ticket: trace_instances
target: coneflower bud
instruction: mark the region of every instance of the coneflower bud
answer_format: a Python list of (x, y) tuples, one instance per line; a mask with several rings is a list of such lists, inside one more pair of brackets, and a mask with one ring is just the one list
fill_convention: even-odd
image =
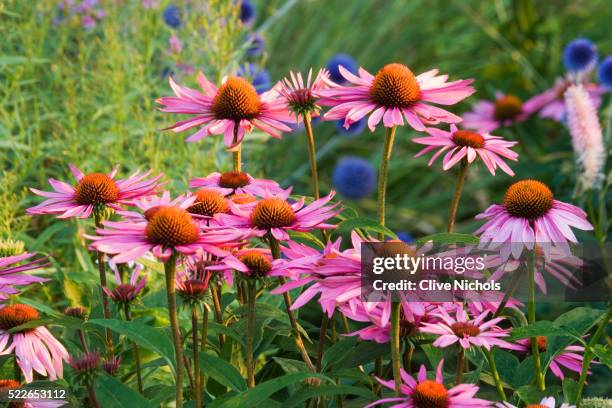
[(64, 314), (67, 316), (77, 318), (83, 320), (87, 320), (88, 316), (86, 309), (81, 306), (76, 306), (74, 307), (69, 307), (64, 310)]
[(605, 152), (602, 133), (597, 113), (586, 90), (580, 85), (572, 85), (567, 90), (565, 94), (565, 101), (568, 118), (568, 123), (574, 149), (579, 164), (582, 168), (582, 174), (580, 180), (581, 188), (585, 190), (590, 188), (597, 187), (604, 177), (602, 173), (605, 157)]
[(25, 244), (21, 241), (15, 241), (11, 239), (0, 239), (0, 258), (12, 256), (19, 255), (25, 252)]
[(75, 372), (77, 376), (78, 380), (85, 384), (91, 384), (97, 372), (99, 366), (100, 360), (100, 356), (98, 352), (90, 352), (82, 355), (78, 357), (71, 356), (69, 360), (69, 364)]
[(119, 356), (112, 356), (114, 357), (106, 358), (103, 362), (102, 367), (107, 373), (111, 375), (115, 375), (118, 371), (121, 363), (121, 357)]

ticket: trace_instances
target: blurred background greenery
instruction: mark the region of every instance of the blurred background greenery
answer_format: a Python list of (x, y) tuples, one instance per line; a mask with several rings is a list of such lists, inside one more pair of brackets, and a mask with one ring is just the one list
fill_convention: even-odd
[[(477, 93), (451, 110), (461, 114), (480, 98), (492, 98), (496, 90), (511, 93), (525, 99), (552, 86), (556, 78), (564, 73), (561, 57), (565, 43), (581, 35), (596, 43), (602, 56), (612, 53), (610, 30), (612, 8), (608, 0), (570, 1), (493, 0), (489, 1), (399, 0), (288, 0), (254, 1), (256, 17), (251, 27), (240, 24), (238, 3), (233, 0), (148, 1), (100, 0), (94, 26), (84, 27), (82, 16), (65, 14), (54, 1), (3, 0), (0, 4), (0, 159), (2, 166), (0, 189), (0, 236), (24, 240), (28, 249), (53, 254), (58, 274), (54, 284), (35, 289), (40, 299), (54, 300), (58, 308), (81, 302), (88, 295), (81, 286), (95, 287), (95, 274), (82, 272), (93, 269), (79, 237), (89, 223), (24, 216), (24, 210), (40, 201), (27, 191), (28, 186), (46, 190), (49, 177), (73, 182), (67, 166), (71, 162), (87, 172), (108, 172), (114, 164), (120, 164), (122, 176), (139, 169), (165, 173), (172, 192), (183, 192), (189, 179), (232, 166), (219, 137), (187, 145), (183, 136), (162, 130), (177, 118), (156, 111), (155, 98), (171, 93), (166, 77), (171, 73), (184, 85), (196, 87), (195, 74), (199, 69), (217, 80), (249, 61), (268, 70), (273, 83), (294, 70), (318, 69), (339, 53), (347, 53), (371, 73), (390, 62), (402, 62), (418, 73), (437, 67), (453, 79), (475, 78)], [(397, 134), (390, 171), (388, 226), (416, 237), (444, 230), (456, 176), (455, 169), (444, 173), (439, 162), (429, 169), (424, 158), (411, 158), (421, 148), (409, 140), (417, 133), (402, 127)], [(549, 183), (559, 199), (604, 209), (611, 204), (608, 196), (572, 198), (577, 173), (568, 130), (561, 124), (533, 118), (519, 126), (503, 129), (496, 133), (519, 142), (520, 161), (512, 166), (519, 178), (534, 177)], [(254, 135), (244, 140), (244, 169), (252, 174), (277, 180), (300, 194), (310, 193), (306, 138), (299, 130), (280, 141)], [(330, 190), (333, 169), (344, 156), (362, 157), (376, 169), (380, 161), (383, 131), (349, 136), (338, 130), (335, 122), (315, 125), (322, 191)], [(481, 165), (471, 166), (458, 215), (457, 232), (471, 232), (477, 228), (473, 216), (500, 199), (512, 179), (503, 172), (492, 178)], [(374, 193), (358, 202), (339, 197), (363, 216), (375, 216), (376, 197)], [(245, 56), (248, 35), (258, 31), (266, 41), (263, 54), (254, 58)], [(171, 3), (179, 8), (181, 25), (175, 29), (164, 22), (164, 12)], [(169, 50), (169, 40), (174, 34), (182, 41), (182, 51)], [(608, 94), (602, 105), (602, 121), (610, 110)], [(146, 306), (159, 306), (161, 302), (149, 295)], [(588, 388), (601, 395), (607, 384)], [(609, 141), (610, 123), (603, 126)], [(604, 217), (604, 237), (609, 227)]]

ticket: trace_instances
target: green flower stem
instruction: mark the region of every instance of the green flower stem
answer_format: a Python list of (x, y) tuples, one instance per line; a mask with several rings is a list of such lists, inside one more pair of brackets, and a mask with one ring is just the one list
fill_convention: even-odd
[(198, 334), (198, 308), (197, 304), (193, 304), (191, 312), (192, 333), (193, 365), (194, 388), (195, 400), (195, 404), (196, 408), (202, 408), (202, 397), (200, 384), (201, 378), (200, 374), (199, 359)]
[(308, 139), (311, 172), (313, 193), (315, 200), (320, 198), (319, 194), (318, 175), (316, 158), (315, 149), (315, 142), (314, 140), (311, 122), (311, 117), (310, 113), (306, 112), (303, 116), (306, 134)]
[[(387, 186), (388, 166), (392, 151), (396, 128), (397, 127), (387, 128), (387, 133), (386, 133), (380, 167), (378, 185), (378, 220), (380, 225), (385, 225), (386, 190)], [(379, 233), (379, 240), (384, 240), (384, 233)]]
[[(296, 346), (300, 352), (303, 360), (307, 365), (310, 371), (316, 372), (316, 368), (313, 364), (304, 345), (293, 310), (291, 310), (292, 301), (289, 292), (284, 292), (283, 295), (287, 313), (291, 325)], [(280, 259), (280, 243), (269, 233), (268, 240), (273, 259)], [(278, 279), (280, 285), (284, 285), (286, 281), (281, 275)]]
[[(534, 324), (536, 320), (535, 305), (535, 251), (531, 251), (529, 255), (527, 268), (528, 270), (529, 292), (528, 311), (528, 320), (529, 324)], [(541, 392), (545, 390), (545, 380), (542, 371), (539, 349), (536, 336), (530, 339), (532, 352), (534, 359), (536, 382), (538, 388)]]
[(494, 379), (497, 391), (503, 402), (507, 400), (500, 377), (499, 373), (497, 369), (495, 361), (492, 355), (492, 352), (488, 350), (483, 347), (482, 349), (488, 361), (490, 369)]
[(324, 350), (326, 340), (327, 330), (330, 320), (328, 317), (326, 312), (323, 312), (319, 337), (317, 356), (316, 372), (320, 372), (322, 367), (322, 361)]
[(88, 397), (89, 401), (94, 408), (100, 408), (100, 405), (97, 399), (93, 385), (91, 382), (88, 382), (86, 386), (88, 394)]
[(610, 304), (607, 312), (603, 319), (601, 320), (597, 329), (585, 350), (578, 386), (578, 390), (576, 396), (575, 404), (579, 405), (587, 378), (588, 373), (588, 369), (593, 357), (593, 348), (598, 342), (612, 318), (612, 304)]
[(256, 284), (251, 278), (247, 283), (248, 290), (247, 297), (247, 327), (246, 350), (247, 380), (248, 387), (252, 388), (255, 387), (255, 368), (253, 352), (253, 348), (255, 325), (255, 304), (257, 292)]
[[(233, 159), (233, 168), (234, 172), (241, 172), (241, 144), (237, 146), (236, 145), (235, 150), (232, 151)], [(234, 124), (233, 139), (233, 145), (237, 144), (238, 136), (239, 122), (235, 122)]]
[[(141, 364), (139, 350), (139, 348), (136, 342), (132, 342), (133, 349), (136, 368), (137, 381), (138, 387), (140, 394), (144, 393), (143, 381), (142, 379)], [(129, 304), (125, 304), (124, 310), (126, 321), (131, 321), (132, 317), (130, 308)]]
[(183, 376), (184, 364), (182, 352), (182, 344), (177, 312), (175, 283), (176, 265), (177, 254), (173, 253), (168, 261), (164, 264), (165, 270), (166, 287), (169, 317), (175, 351), (176, 367), (176, 389), (175, 393), (176, 399), (176, 408), (182, 408), (183, 404)]
[[(207, 342), (208, 329), (208, 307), (204, 302), (202, 305), (202, 331), (200, 349), (201, 354), (205, 354)], [(199, 374), (199, 394), (204, 397), (205, 394), (205, 385), (203, 367), (201, 367), (201, 371)]]
[[(219, 286), (215, 283), (211, 283), (210, 287), (211, 295), (213, 302), (214, 313), (216, 322), (221, 325), (224, 325), (223, 314), (221, 304), (221, 286)], [(225, 336), (221, 333), (217, 336), (219, 336), (219, 340), (220, 348), (223, 348), (225, 340)]]
[(462, 346), (458, 344), (457, 363), (455, 379), (455, 384), (457, 385), (462, 383), (464, 371), (465, 369), (464, 365), (465, 361), (465, 350)]
[(400, 338), (400, 319), (401, 303), (397, 302), (393, 302), (391, 306), (391, 347), (392, 367), (395, 384), (395, 391), (398, 396), (401, 396), (400, 388), (402, 383), (401, 374)]
[(465, 158), (461, 160), (459, 173), (458, 178), (456, 184), (454, 195), (451, 203), (448, 223), (447, 228), (447, 232), (452, 233), (454, 229), (455, 220), (460, 199), (466, 176), (468, 167), (468, 162)]
[[(109, 299), (103, 288), (107, 286), (104, 258), (104, 254), (97, 250), (97, 258), (99, 275), (100, 285), (100, 290), (102, 299), (103, 311), (103, 315), (104, 319), (110, 319), (111, 317)], [(105, 336), (107, 357), (112, 357), (114, 353), (113, 339), (111, 330), (109, 328), (105, 328)], [(96, 228), (103, 228), (102, 224), (102, 220), (98, 214), (94, 214), (94, 219)]]

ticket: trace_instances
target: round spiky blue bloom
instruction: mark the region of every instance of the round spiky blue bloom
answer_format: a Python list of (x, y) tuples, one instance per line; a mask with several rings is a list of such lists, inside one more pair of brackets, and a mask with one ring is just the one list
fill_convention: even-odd
[(248, 39), (249, 45), (246, 52), (248, 55), (253, 57), (260, 56), (263, 52), (265, 48), (265, 42), (262, 36), (258, 33), (254, 33), (249, 35)]
[(357, 136), (363, 132), (367, 124), (367, 119), (363, 118), (350, 125), (347, 130), (344, 126), (344, 119), (336, 121), (336, 128), (339, 133), (346, 136), (351, 137)]
[(342, 158), (333, 170), (332, 181), (335, 189), (342, 195), (347, 198), (357, 200), (365, 198), (371, 195), (375, 188), (376, 182), (376, 175), (373, 166), (366, 160), (362, 158), (353, 156)]
[(587, 69), (595, 63), (597, 59), (597, 48), (591, 41), (585, 38), (579, 38), (572, 41), (566, 45), (563, 56), (563, 61), (568, 71), (581, 71)]
[(252, 24), (254, 21), (256, 16), (255, 7), (250, 0), (241, 0), (241, 6), (239, 18), (243, 24), (248, 25)]
[(598, 79), (601, 85), (605, 86), (607, 88), (612, 89), (612, 54), (611, 56), (606, 57), (600, 65), (598, 69)]
[(400, 240), (406, 243), (413, 243), (414, 241), (414, 237), (409, 232), (405, 231), (399, 231), (401, 232), (397, 232), (397, 235)]
[(331, 80), (337, 83), (342, 83), (347, 82), (341, 74), (340, 75), (339, 66), (341, 65), (350, 72), (356, 75), (358, 67), (356, 62), (349, 54), (339, 53), (334, 56), (327, 62), (326, 67), (329, 72)]
[(181, 13), (179, 7), (171, 4), (166, 7), (163, 12), (162, 16), (165, 23), (169, 26), (176, 29), (182, 25)]
[(250, 63), (242, 66), (238, 69), (237, 75), (241, 77), (249, 79), (259, 94), (267, 91), (271, 89), (271, 79), (268, 71), (263, 68), (259, 68), (254, 64)]

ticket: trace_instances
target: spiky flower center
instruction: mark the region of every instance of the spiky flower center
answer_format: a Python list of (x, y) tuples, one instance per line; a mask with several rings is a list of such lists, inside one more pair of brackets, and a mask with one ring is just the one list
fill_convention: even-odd
[(249, 276), (255, 278), (261, 278), (265, 277), (269, 273), (272, 268), (272, 264), (270, 260), (265, 256), (259, 252), (251, 251), (244, 254), (239, 257), (239, 260), (249, 268)]
[(275, 197), (270, 197), (262, 200), (256, 205), (251, 214), (251, 224), (261, 229), (266, 229), (286, 227), (292, 225), (296, 218), (295, 212), (289, 203), (282, 199)]
[(481, 134), (474, 132), (466, 130), (457, 130), (452, 134), (452, 139), (457, 146), (462, 146), (476, 148), (483, 148), (485, 144), (485, 138)]
[(229, 197), (229, 198), (233, 203), (238, 204), (245, 204), (257, 201), (256, 197), (252, 195), (244, 193), (245, 194), (235, 194)]
[(119, 198), (119, 189), (113, 179), (108, 175), (100, 173), (91, 173), (82, 178), (75, 187), (75, 200), (82, 205), (89, 205), (102, 204), (114, 202)]
[(196, 192), (196, 202), (188, 209), (189, 213), (211, 217), (219, 213), (226, 213), (229, 208), (227, 201), (221, 193), (216, 190), (210, 189), (203, 189)]
[[(544, 336), (538, 336), (536, 337), (536, 341), (539, 351), (542, 352), (546, 352), (547, 348), (547, 338)], [(529, 349), (531, 349), (531, 340), (530, 338), (528, 343)]]
[(117, 302), (124, 303), (128, 303), (134, 300), (137, 296), (136, 287), (130, 284), (121, 284), (112, 291), (113, 297)]
[(74, 307), (69, 307), (65, 309), (64, 313), (67, 317), (68, 316), (80, 319), (85, 319), (88, 317), (87, 312), (82, 306), (76, 306)]
[(499, 121), (511, 120), (517, 117), (522, 111), (522, 103), (520, 99), (513, 95), (506, 95), (496, 100), (494, 106), (494, 118)]
[(121, 357), (119, 356), (114, 356), (105, 359), (102, 364), (103, 369), (108, 373), (108, 374), (113, 375), (117, 373), (120, 367), (121, 361)]
[(258, 95), (255, 89), (248, 81), (243, 78), (237, 77), (230, 77), (219, 88), (213, 100), (212, 107), (212, 111), (217, 119), (224, 119), (236, 121), (255, 119), (259, 114), (261, 110), (261, 103)]
[(98, 365), (100, 361), (100, 356), (98, 352), (90, 352), (78, 357), (72, 357), (69, 362), (72, 368), (79, 374), (90, 374), (97, 369)]
[(415, 386), (412, 398), (416, 408), (448, 408), (450, 403), (449, 399), (448, 392), (444, 385), (431, 380), (426, 380), (419, 383)]
[(199, 231), (188, 212), (178, 207), (159, 207), (151, 217), (146, 228), (145, 233), (149, 241), (155, 244), (171, 247), (190, 244), (195, 242), (198, 238)]
[[(0, 330), (7, 331), (29, 322), (37, 320), (40, 318), (38, 311), (32, 307), (24, 304), (12, 304), (0, 309)], [(18, 331), (21, 333), (32, 331), (34, 328)]]
[(552, 208), (554, 199), (553, 193), (544, 183), (534, 180), (522, 180), (511, 185), (506, 192), (503, 201), (503, 205), (508, 212), (513, 216), (531, 220), (536, 219), (546, 214)]
[(183, 282), (183, 286), (180, 290), (182, 293), (188, 296), (195, 297), (200, 296), (206, 292), (208, 288), (208, 282), (202, 280), (196, 279), (191, 279)]
[(316, 99), (313, 95), (311, 89), (307, 88), (301, 88), (290, 92), (287, 95), (287, 101), (290, 111), (297, 113), (302, 114), (314, 111), (317, 109), (316, 104)]
[(219, 186), (225, 188), (230, 188), (235, 189), (243, 187), (250, 183), (249, 177), (248, 177), (247, 173), (230, 171), (225, 173), (221, 174), (219, 181)]
[(452, 323), (451, 328), (453, 332), (457, 337), (461, 338), (477, 336), (480, 332), (480, 329), (476, 326), (470, 323), (466, 322), (457, 322), (453, 324)]
[(379, 70), (374, 79), (370, 89), (370, 96), (373, 101), (378, 104), (387, 107), (407, 108), (419, 100), (421, 96), (421, 91), (417, 79), (411, 70), (403, 64), (395, 63), (390, 63)]

